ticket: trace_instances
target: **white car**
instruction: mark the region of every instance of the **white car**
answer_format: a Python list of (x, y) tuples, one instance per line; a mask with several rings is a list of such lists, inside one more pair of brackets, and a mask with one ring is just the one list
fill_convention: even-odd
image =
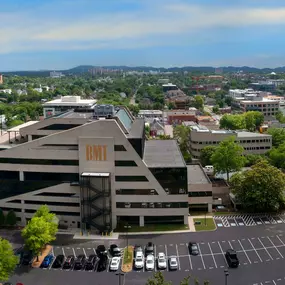
[(145, 267), (146, 265), (146, 270), (154, 270), (155, 263), (155, 259), (153, 255), (151, 254), (147, 256), (146, 259), (146, 263)]
[(144, 259), (143, 252), (137, 252), (135, 259), (135, 268), (138, 269), (142, 269), (144, 266)]
[(110, 266), (110, 270), (113, 271), (117, 271), (119, 268), (120, 261), (120, 257), (113, 257), (111, 260)]
[(178, 269), (178, 265), (177, 258), (175, 256), (171, 256), (171, 258), (170, 256), (168, 260), (169, 264), (169, 269), (172, 270), (176, 270)]
[(164, 253), (159, 253), (157, 259), (158, 268), (161, 269), (166, 269), (167, 265), (167, 262), (166, 257)]

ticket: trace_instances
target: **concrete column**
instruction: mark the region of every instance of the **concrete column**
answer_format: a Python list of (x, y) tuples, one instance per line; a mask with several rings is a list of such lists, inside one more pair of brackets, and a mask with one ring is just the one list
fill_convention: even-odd
[(139, 223), (140, 227), (143, 227), (144, 225), (144, 216), (140, 216), (139, 219)]
[(188, 215), (184, 215), (184, 224), (187, 225), (188, 225)]
[(32, 141), (32, 135), (28, 135), (28, 140), (29, 142)]
[(19, 179), (20, 181), (24, 181), (24, 173), (25, 172), (21, 171), (19, 173)]
[(21, 225), (24, 226), (26, 225), (25, 210), (25, 201), (23, 200), (21, 200), (21, 205), (22, 207), (21, 212), (20, 216), (21, 214)]
[(212, 211), (212, 204), (210, 203), (208, 203), (208, 212), (211, 213)]

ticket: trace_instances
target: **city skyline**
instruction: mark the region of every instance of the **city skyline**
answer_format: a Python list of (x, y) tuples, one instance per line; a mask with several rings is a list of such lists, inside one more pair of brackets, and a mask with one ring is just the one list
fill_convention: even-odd
[(284, 45), (285, 5), (279, 0), (274, 1), (256, 0), (249, 1), (241, 0), (233, 3), (223, 0), (216, 0), (214, 6), (211, 0), (205, 0), (202, 4), (197, 1), (151, 0), (124, 0), (94, 1), (88, 0), (80, 1), (54, 0), (48, 1), (28, 0), (23, 3), (19, 0), (11, 2), (1, 3), (0, 22), (2, 28), (0, 32), (0, 71), (7, 71), (15, 70), (66, 69), (79, 65), (89, 65), (101, 66), (116, 65), (139, 66), (168, 67), (177, 66), (232, 66), (276, 67), (285, 65)]

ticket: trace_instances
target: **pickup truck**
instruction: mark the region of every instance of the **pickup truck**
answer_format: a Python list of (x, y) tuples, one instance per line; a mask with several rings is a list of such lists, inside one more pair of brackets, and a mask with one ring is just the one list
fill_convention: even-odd
[(225, 256), (228, 263), (229, 267), (233, 268), (237, 268), (239, 265), (239, 260), (237, 256), (236, 251), (232, 249), (228, 249), (226, 252)]

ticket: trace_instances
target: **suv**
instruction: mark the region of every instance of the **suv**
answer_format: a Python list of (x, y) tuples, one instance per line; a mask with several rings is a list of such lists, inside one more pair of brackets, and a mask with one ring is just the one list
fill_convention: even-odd
[(98, 247), (96, 249), (96, 254), (99, 256), (104, 255), (106, 252), (106, 247), (103, 245), (98, 245)]
[(108, 259), (107, 255), (101, 255), (100, 259), (98, 263), (97, 271), (100, 272), (106, 270), (108, 263)]
[(192, 255), (199, 255), (199, 250), (198, 246), (196, 242), (189, 242), (188, 246), (189, 250), (189, 253)]
[(22, 262), (20, 262), (24, 265), (28, 265), (32, 262), (33, 256), (32, 252), (30, 251), (25, 251), (24, 253), (23, 251), (22, 258)]
[(75, 256), (71, 255), (70, 256), (69, 255), (63, 265), (63, 269), (71, 269), (73, 267), (74, 261), (74, 257)]
[(52, 268), (61, 268), (65, 260), (65, 259), (64, 255), (58, 255), (55, 260), (53, 264), (52, 263)]
[(233, 268), (237, 268), (239, 265), (239, 260), (237, 256), (236, 251), (232, 249), (228, 249), (226, 252), (225, 256), (228, 263), (229, 267)]
[(74, 270), (82, 270), (80, 269), (84, 268), (85, 260), (86, 259), (85, 255), (79, 255), (76, 259), (75, 261)]
[(97, 259), (96, 255), (91, 255), (88, 257), (88, 261), (87, 259), (85, 266), (85, 270), (88, 271), (94, 270), (95, 264)]
[(154, 254), (154, 244), (152, 242), (148, 242), (148, 243), (145, 248), (145, 256), (152, 254)]
[(120, 257), (121, 255), (121, 251), (119, 247), (115, 244), (112, 244), (110, 247), (110, 251), (109, 249), (111, 255), (113, 256), (111, 257)]

